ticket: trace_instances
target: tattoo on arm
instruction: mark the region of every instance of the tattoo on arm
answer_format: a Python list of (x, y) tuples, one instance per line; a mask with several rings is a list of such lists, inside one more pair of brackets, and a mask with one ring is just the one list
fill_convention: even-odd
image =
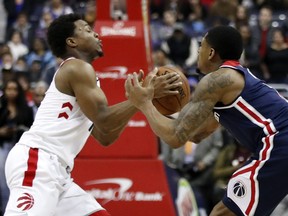
[(185, 111), (180, 113), (180, 115), (176, 122), (177, 126), (176, 133), (176, 135), (180, 142), (184, 142), (188, 140), (189, 139), (189, 135), (191, 131), (195, 130), (203, 124), (205, 120), (207, 120), (211, 114), (211, 110), (213, 110), (214, 104), (211, 100), (210, 102), (204, 101), (199, 101), (195, 103), (194, 102), (190, 102), (189, 106), (185, 106)]
[(208, 81), (207, 79), (208, 84), (207, 89), (209, 93), (214, 93), (217, 88), (221, 88), (221, 89), (226, 87), (229, 86), (234, 83), (230, 75), (226, 73), (227, 74), (220, 73), (217, 71), (210, 74)]
[(209, 128), (207, 131), (197, 130), (199, 128), (213, 115), (213, 109), (215, 105), (218, 101), (218, 89), (220, 91), (233, 84), (233, 81), (230, 75), (226, 73), (224, 74), (217, 71), (212, 73), (207, 78), (207, 80), (201, 85), (206, 84), (200, 87), (195, 93), (193, 97), (193, 100), (188, 103), (181, 112), (176, 122), (177, 125), (176, 130), (176, 135), (178, 139), (182, 143), (189, 139), (189, 135), (193, 134), (193, 131), (195, 131), (193, 137), (200, 140), (208, 134), (210, 134)]

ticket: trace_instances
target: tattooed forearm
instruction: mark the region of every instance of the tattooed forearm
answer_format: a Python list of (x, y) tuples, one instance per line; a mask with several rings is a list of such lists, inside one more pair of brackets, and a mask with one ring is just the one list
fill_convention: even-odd
[[(187, 141), (193, 132), (196, 132), (199, 127), (211, 116), (214, 103), (207, 101), (201, 101), (197, 102), (193, 102), (195, 103), (190, 102), (190, 104), (184, 108), (179, 117), (176, 121), (177, 126), (176, 129), (176, 135), (179, 141), (183, 142)], [(198, 135), (197, 137), (202, 139), (203, 137), (201, 134), (200, 138)]]

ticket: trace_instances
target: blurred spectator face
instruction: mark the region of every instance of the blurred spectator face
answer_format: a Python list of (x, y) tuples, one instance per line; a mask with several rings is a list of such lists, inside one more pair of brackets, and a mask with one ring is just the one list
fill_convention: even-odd
[(51, 0), (52, 7), (58, 8), (58, 7), (62, 5), (62, 0)]
[(47, 27), (52, 23), (53, 19), (52, 15), (50, 15), (52, 14), (48, 12), (44, 12), (42, 16), (42, 17), (45, 27)]
[(158, 50), (154, 52), (153, 55), (153, 60), (155, 65), (158, 66), (165, 66), (167, 62), (167, 58), (164, 52), (160, 50)]
[(35, 73), (37, 73), (41, 71), (41, 62), (40, 62), (36, 60), (35, 62), (34, 60), (30, 68), (30, 72)]
[(240, 4), (237, 8), (237, 12), (236, 17), (240, 20), (245, 20), (247, 17), (247, 11), (245, 7), (241, 5)]
[(249, 39), (251, 37), (251, 33), (249, 27), (249, 26), (244, 25), (240, 27), (239, 31), (241, 35), (243, 40), (245, 41)]
[(10, 53), (11, 52), (10, 47), (6, 44), (5, 44), (1, 46), (0, 51), (1, 49), (0, 55), (4, 54), (5, 53)]
[(176, 22), (176, 18), (175, 14), (171, 11), (165, 11), (163, 15), (163, 20), (166, 25), (174, 25)]
[(276, 30), (275, 32), (274, 30), (273, 37), (273, 41), (276, 43), (280, 43), (281, 44), (285, 42), (285, 39), (283, 34), (280, 30)]
[(272, 11), (268, 8), (262, 8), (261, 10), (260, 8), (259, 17), (259, 21), (260, 25), (270, 25), (270, 24), (272, 20)]
[(15, 62), (15, 63), (13, 67), (13, 70), (16, 72), (27, 72), (28, 69), (27, 64), (25, 60), (26, 59), (20, 58)]
[(11, 38), (11, 41), (16, 44), (18, 44), (22, 42), (22, 40), (21, 36), (19, 32), (14, 32)]
[(44, 87), (38, 86), (40, 87), (36, 87), (34, 90), (33, 94), (33, 98), (34, 104), (38, 107), (39, 107), (41, 103), (45, 96), (46, 88)]
[(91, 0), (87, 2), (85, 14), (85, 21), (87, 21), (90, 26), (93, 27), (94, 25), (94, 24), (96, 17), (96, 5), (94, 0)]
[(19, 76), (18, 79), (18, 81), (24, 91), (25, 92), (29, 90), (30, 88), (30, 84), (28, 78), (25, 76)]
[(7, 69), (11, 69), (13, 64), (13, 57), (11, 53), (4, 53), (2, 56), (2, 68)]
[(4, 88), (4, 93), (6, 96), (6, 97), (9, 101), (13, 101), (16, 100), (16, 99), (18, 95), (18, 87), (16, 82), (12, 81), (8, 81), (8, 82), (5, 89)]
[(19, 14), (17, 21), (17, 22), (20, 26), (24, 26), (27, 25), (27, 18), (26, 14)]
[(44, 45), (42, 41), (40, 40), (42, 39), (36, 38), (35, 37), (33, 44), (33, 50), (35, 51), (39, 51), (44, 50)]
[(200, 2), (200, 0), (189, 0), (189, 3), (192, 5), (198, 5)]

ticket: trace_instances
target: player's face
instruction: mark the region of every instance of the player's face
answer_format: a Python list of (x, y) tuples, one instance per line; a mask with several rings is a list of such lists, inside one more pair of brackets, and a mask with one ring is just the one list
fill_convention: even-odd
[(197, 65), (201, 73), (207, 74), (209, 72), (209, 68), (208, 65), (210, 64), (209, 59), (209, 58), (211, 51), (211, 47), (207, 42), (204, 37), (201, 42), (200, 46), (198, 50), (198, 60)]
[(79, 20), (75, 22), (76, 27), (75, 29), (75, 33), (77, 44), (77, 49), (78, 49), (83, 52), (88, 53), (91, 57), (95, 58), (103, 56), (102, 43), (103, 42), (99, 39), (99, 35), (95, 32), (93, 30), (88, 24), (88, 23), (82, 20)]

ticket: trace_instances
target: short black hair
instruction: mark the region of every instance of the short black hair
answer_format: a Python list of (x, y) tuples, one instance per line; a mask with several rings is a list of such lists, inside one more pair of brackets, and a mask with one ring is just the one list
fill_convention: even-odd
[(234, 27), (228, 26), (218, 26), (209, 30), (205, 38), (208, 43), (219, 55), (222, 60), (239, 60), (241, 56), (243, 50), (243, 46), (241, 34)]
[(50, 48), (55, 56), (59, 57), (63, 57), (66, 53), (66, 39), (74, 35), (75, 26), (74, 22), (82, 19), (81, 15), (77, 14), (65, 14), (67, 15), (62, 15), (57, 18), (52, 22), (48, 28), (47, 35), (48, 45), (49, 43)]

